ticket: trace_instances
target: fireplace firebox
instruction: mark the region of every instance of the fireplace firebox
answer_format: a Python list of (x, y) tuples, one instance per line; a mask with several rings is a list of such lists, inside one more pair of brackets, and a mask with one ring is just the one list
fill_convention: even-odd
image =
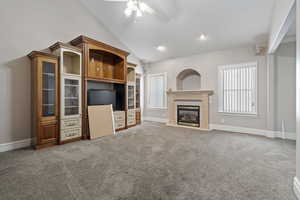
[(180, 125), (195, 127), (200, 127), (200, 106), (186, 105), (177, 105), (177, 124)]

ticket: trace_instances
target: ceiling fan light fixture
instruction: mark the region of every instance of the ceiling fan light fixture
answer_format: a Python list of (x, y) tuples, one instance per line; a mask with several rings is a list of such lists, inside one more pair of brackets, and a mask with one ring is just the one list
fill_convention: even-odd
[(141, 10), (139, 9), (137, 10), (136, 11), (136, 17), (142, 17), (142, 15), (143, 15)]
[(124, 12), (124, 14), (127, 16), (125, 17), (130, 17), (132, 14), (132, 10), (128, 8), (126, 8)]
[(126, 6), (127, 4), (127, 6), (124, 12), (127, 17), (130, 17), (134, 12), (135, 16), (136, 17), (142, 17), (144, 13), (154, 14), (154, 10), (145, 3), (140, 1), (141, 0), (128, 0)]
[(133, 11), (137, 10), (138, 9), (137, 2), (130, 0), (127, 2), (127, 9), (129, 9)]
[(141, 2), (140, 1), (139, 7), (142, 12), (147, 12), (151, 14), (155, 13), (153, 12), (155, 11), (146, 4), (147, 3)]

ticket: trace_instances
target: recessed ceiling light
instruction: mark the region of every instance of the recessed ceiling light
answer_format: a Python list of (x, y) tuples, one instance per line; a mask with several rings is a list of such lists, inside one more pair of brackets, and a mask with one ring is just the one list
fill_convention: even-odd
[(205, 34), (201, 34), (199, 38), (199, 40), (203, 41), (207, 40), (207, 36)]
[(157, 50), (162, 52), (166, 51), (166, 47), (161, 45), (156, 48)]

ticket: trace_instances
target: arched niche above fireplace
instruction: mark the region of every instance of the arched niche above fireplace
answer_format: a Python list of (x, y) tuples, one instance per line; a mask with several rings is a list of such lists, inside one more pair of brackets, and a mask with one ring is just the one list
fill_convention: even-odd
[(177, 90), (200, 90), (201, 88), (201, 77), (200, 73), (193, 69), (186, 69), (184, 70), (178, 74), (176, 80)]

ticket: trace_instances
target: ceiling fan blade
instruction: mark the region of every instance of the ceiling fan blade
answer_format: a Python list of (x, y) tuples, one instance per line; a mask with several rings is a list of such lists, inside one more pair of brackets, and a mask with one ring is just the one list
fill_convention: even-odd
[(161, 7), (156, 4), (161, 1), (159, 0), (156, 1), (152, 0), (142, 0), (147, 2), (146, 6), (147, 5), (150, 9), (154, 10), (152, 11), (154, 12), (150, 14), (152, 14), (157, 18), (162, 21), (168, 22), (172, 19), (171, 18), (167, 13), (166, 14), (162, 8), (161, 10)]
[(147, 4), (143, 2), (140, 2), (140, 9), (144, 12), (146, 12), (150, 14), (156, 13), (154, 12), (156, 11)]

